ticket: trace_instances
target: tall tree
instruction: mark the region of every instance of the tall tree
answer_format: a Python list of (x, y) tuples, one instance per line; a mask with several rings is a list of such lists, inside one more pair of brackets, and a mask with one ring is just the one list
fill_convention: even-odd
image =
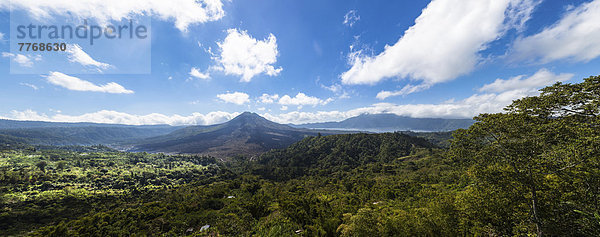
[[(583, 231), (592, 231), (600, 227), (597, 222), (587, 221), (581, 210), (597, 214), (599, 209), (597, 200), (600, 196), (599, 177), (600, 159), (600, 77), (591, 77), (578, 84), (567, 84), (559, 83), (542, 89), (539, 96), (528, 97), (515, 101), (505, 109), (507, 113), (483, 114), (475, 118), (477, 122), (467, 130), (460, 130), (455, 133), (450, 152), (453, 158), (469, 167), (475, 185), (482, 190), (504, 190), (515, 195), (510, 198), (514, 208), (513, 213), (526, 213), (526, 216), (512, 215), (513, 234), (524, 228), (521, 223), (532, 223), (529, 231), (533, 231), (539, 236), (546, 234), (554, 235), (573, 234), (571, 231), (575, 225)], [(523, 205), (529, 208), (523, 210)]]

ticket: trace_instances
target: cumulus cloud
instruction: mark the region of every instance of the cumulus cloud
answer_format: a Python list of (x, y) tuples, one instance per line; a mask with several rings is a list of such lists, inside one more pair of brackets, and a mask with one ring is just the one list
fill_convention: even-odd
[(519, 61), (529, 61), (541, 63), (547, 63), (552, 61), (564, 59), (582, 62), (586, 62), (600, 56), (600, 23), (600, 0), (593, 1), (584, 3), (570, 10), (559, 20), (554, 24), (538, 33), (530, 36), (518, 39), (514, 43), (512, 53), (512, 60)]
[(294, 97), (287, 95), (280, 96), (277, 94), (270, 95), (268, 94), (262, 94), (262, 96), (258, 98), (258, 102), (266, 104), (270, 104), (277, 103), (282, 105), (283, 110), (287, 110), (287, 106), (291, 105), (298, 106), (311, 105), (309, 106), (325, 105), (334, 100), (331, 97), (325, 100), (317, 98), (318, 97), (309, 96), (305, 94), (300, 92)]
[(316, 97), (308, 96), (305, 94), (300, 92), (296, 96), (292, 97), (288, 95), (285, 95), (280, 98), (278, 103), (282, 105), (294, 105), (298, 106), (309, 105), (314, 106), (321, 105), (325, 105), (334, 100), (331, 98), (329, 98), (325, 100), (320, 99)]
[[(318, 122), (335, 121), (340, 121), (345, 119), (351, 117), (352, 112), (348, 111), (328, 111), (306, 112), (294, 111), (292, 112), (284, 113), (276, 115), (269, 113), (260, 114), (267, 119), (278, 123), (285, 124), (297, 124)], [(359, 112), (356, 116), (361, 114)]]
[(553, 73), (546, 69), (541, 69), (533, 75), (529, 77), (525, 77), (525, 75), (520, 75), (506, 80), (500, 79), (495, 80), (493, 83), (485, 85), (478, 90), (481, 92), (502, 92), (514, 90), (525, 89), (533, 89), (553, 84), (557, 82), (562, 82), (570, 80), (574, 75), (574, 74), (565, 73), (557, 75)]
[[(198, 69), (194, 67), (192, 67), (190, 73), (189, 71), (189, 75), (193, 78), (202, 79), (202, 80), (206, 80), (210, 79), (210, 75), (207, 71), (207, 73), (203, 73)], [(170, 76), (169, 78), (171, 78)]]
[(278, 94), (271, 95), (267, 94), (262, 94), (260, 98), (259, 96), (259, 102), (267, 104), (271, 104), (275, 102), (280, 98)]
[(19, 120), (26, 121), (51, 121), (47, 115), (42, 113), (43, 114), (38, 114), (38, 113), (32, 110), (18, 111), (14, 110), (12, 111), (11, 111), (10, 115), (5, 117), (0, 117), (0, 118), (5, 119)]
[(22, 67), (33, 67), (34, 63), (34, 61), (39, 61), (43, 60), (41, 55), (37, 55), (33, 56), (31, 55), (15, 54), (6, 52), (2, 52), (2, 57), (8, 58), (12, 58), (13, 61), (18, 64)]
[(110, 68), (114, 66), (111, 65), (106, 63), (99, 62), (95, 60), (88, 54), (77, 44), (69, 44), (66, 51), (68, 53), (68, 57), (70, 62), (78, 63), (84, 66), (91, 67), (89, 66), (94, 67), (99, 71), (105, 70)]
[[(273, 121), (284, 124), (292, 123), (296, 124), (305, 123), (333, 121), (339, 121), (367, 113), (371, 114), (392, 113), (397, 115), (418, 118), (470, 118), (482, 113), (495, 113), (500, 112), (514, 100), (529, 96), (534, 96), (539, 94), (538, 88), (552, 84), (557, 81), (562, 81), (570, 79), (572, 74), (555, 74), (545, 69), (541, 69), (536, 73), (528, 77), (520, 76), (504, 80), (499, 79), (494, 82), (481, 87), (480, 92), (462, 100), (451, 100), (436, 104), (405, 104), (379, 103), (346, 111), (325, 111), (307, 112), (293, 111), (280, 114), (262, 113), (261, 116)], [(53, 116), (38, 113), (30, 110), (24, 111), (13, 111), (4, 119), (30, 120), (64, 122), (83, 122), (112, 123), (138, 125), (147, 124), (194, 125), (204, 125), (221, 123), (231, 119), (240, 113), (214, 112), (206, 114), (194, 113), (188, 116), (173, 115), (169, 116), (161, 114), (135, 115), (119, 112), (106, 110), (80, 115), (69, 115), (57, 114)], [(285, 111), (288, 106), (282, 105), (281, 110)], [(243, 103), (248, 103), (247, 96)], [(538, 79), (545, 76), (544, 80)], [(266, 110), (261, 107), (261, 111)]]
[(422, 82), (427, 85), (448, 81), (471, 72), (482, 59), (479, 53), (486, 48), (488, 44), (498, 39), (510, 29), (520, 28), (529, 17), (539, 0), (432, 0), (415, 22), (394, 45), (385, 47), (384, 51), (375, 56), (366, 55), (360, 50), (354, 51), (349, 54), (349, 61), (351, 68), (340, 76), (343, 84), (361, 84), (372, 85), (388, 78), (408, 78)]
[(351, 27), (358, 21), (360, 20), (360, 16), (358, 15), (356, 10), (350, 10), (349, 12), (345, 14), (343, 24), (348, 26)]
[(61, 122), (84, 122), (133, 125), (149, 125), (166, 124), (175, 126), (182, 125), (211, 125), (225, 122), (240, 114), (238, 113), (231, 113), (218, 111), (205, 114), (199, 113), (193, 113), (187, 116), (176, 115), (167, 115), (155, 113), (144, 115), (136, 115), (115, 111), (105, 110), (79, 115), (67, 115), (59, 113), (55, 115), (51, 116), (31, 110), (13, 111), (7, 116), (1, 118), (8, 119), (21, 120), (38, 121)]
[(297, 124), (306, 123), (334, 121), (338, 121), (363, 114), (372, 114), (391, 113), (401, 116), (405, 116), (417, 118), (471, 118), (481, 113), (488, 113), (501, 112), (504, 107), (510, 104), (513, 100), (537, 94), (536, 90), (517, 90), (505, 92), (500, 94), (475, 94), (463, 100), (454, 102), (453, 101), (437, 104), (407, 104), (401, 105), (390, 103), (377, 103), (367, 107), (363, 107), (347, 111), (332, 111), (302, 112), (296, 111), (277, 115), (265, 114), (265, 117), (273, 121), (286, 124), (291, 123)]
[(48, 18), (57, 15), (65, 15), (72, 16), (83, 19), (95, 19), (103, 23), (114, 20), (117, 21), (133, 16), (140, 15), (151, 15), (159, 19), (167, 21), (174, 21), (176, 28), (182, 31), (187, 31), (189, 25), (219, 20), (225, 15), (223, 8), (223, 2), (220, 0), (147, 0), (142, 2), (135, 0), (77, 0), (79, 1), (65, 0), (42, 1), (36, 0), (20, 0), (18, 1), (0, 1), (0, 9), (9, 10), (12, 5), (12, 10), (23, 10), (28, 12), (33, 16), (39, 19)]
[(217, 97), (221, 100), (228, 103), (234, 103), (232, 104), (242, 105), (246, 103), (250, 102), (248, 94), (240, 92), (232, 92), (234, 93), (230, 93), (218, 94)]
[(272, 33), (268, 38), (263, 40), (258, 40), (249, 35), (246, 31), (240, 31), (236, 29), (229, 29), (227, 32), (228, 34), (222, 42), (217, 43), (221, 51), (219, 56), (212, 58), (219, 64), (213, 68), (222, 71), (227, 75), (232, 75), (241, 76), (241, 81), (246, 82), (250, 82), (253, 77), (263, 73), (270, 76), (276, 76), (282, 71), (282, 67), (276, 68), (272, 65), (277, 61), (278, 52), (276, 38)]
[(502, 112), (503, 108), (511, 104), (514, 100), (529, 96), (534, 96), (539, 94), (538, 88), (550, 85), (558, 81), (564, 81), (571, 78), (573, 74), (555, 74), (545, 69), (542, 69), (533, 75), (528, 77), (523, 76), (515, 77), (505, 80), (499, 79), (492, 83), (483, 86), (480, 90), (487, 93), (474, 94), (467, 98), (458, 101), (452, 100), (437, 104), (407, 104), (377, 103), (370, 106), (358, 108), (346, 111), (331, 111), (303, 112), (295, 111), (283, 114), (275, 115), (267, 113), (263, 115), (266, 118), (279, 123), (292, 123), (296, 124), (317, 122), (334, 121), (339, 121), (366, 113), (371, 114), (392, 113), (401, 116), (405, 116), (417, 118), (471, 118), (482, 113), (495, 113)]
[(111, 82), (104, 85), (97, 85), (79, 78), (71, 76), (58, 72), (50, 72), (46, 79), (49, 83), (66, 88), (67, 89), (75, 91), (85, 91), (98, 92), (120, 94), (130, 94), (134, 93), (134, 91), (126, 89), (122, 86), (114, 82)]
[(4, 33), (0, 32), (0, 41), (4, 40)]

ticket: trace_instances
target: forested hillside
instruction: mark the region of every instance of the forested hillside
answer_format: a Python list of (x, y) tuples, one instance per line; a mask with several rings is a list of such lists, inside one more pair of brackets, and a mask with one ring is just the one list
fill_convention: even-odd
[(426, 140), (400, 133), (368, 134), (352, 134), (308, 137), (286, 148), (268, 152), (258, 157), (233, 156), (227, 164), (210, 157), (118, 152), (114, 151), (94, 152), (55, 150), (41, 150), (31, 147), (3, 149), (0, 154), (0, 186), (1, 193), (0, 232), (17, 235), (48, 236), (118, 236), (122, 235), (213, 236), (537, 236), (600, 236), (600, 77), (592, 77), (579, 84), (557, 84), (543, 89), (541, 95), (517, 100), (502, 113), (479, 115), (472, 127), (455, 131), (448, 149)]
[(254, 172), (274, 180), (287, 180), (307, 175), (323, 175), (352, 170), (358, 167), (374, 163), (383, 164), (390, 163), (404, 159), (416, 158), (418, 153), (431, 152), (434, 146), (422, 138), (418, 138), (399, 133), (384, 133), (382, 134), (353, 134), (310, 137), (292, 145), (286, 149), (272, 151), (260, 156), (255, 164), (259, 169)]

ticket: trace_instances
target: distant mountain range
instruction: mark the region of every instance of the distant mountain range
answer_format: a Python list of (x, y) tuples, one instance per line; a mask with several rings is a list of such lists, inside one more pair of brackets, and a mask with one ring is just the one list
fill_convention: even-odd
[(245, 112), (228, 122), (210, 126), (193, 126), (180, 129), (166, 135), (145, 139), (131, 150), (136, 151), (184, 153), (197, 153), (208, 154), (217, 157), (229, 157), (242, 154), (249, 155), (257, 155), (272, 149), (280, 148), (284, 148), (308, 136), (312, 136), (338, 134), (347, 132), (328, 130), (317, 130), (301, 128), (297, 128), (272, 122), (254, 113)]
[[(402, 131), (449, 131), (470, 126), (475, 121), (468, 119), (442, 119), (422, 118), (418, 119), (398, 116), (393, 114), (365, 114), (338, 122), (318, 123), (298, 125), (285, 125), (272, 122), (254, 113), (246, 112), (229, 121), (218, 125), (180, 127), (165, 125), (152, 125), (140, 126), (109, 124), (83, 123), (62, 123), (27, 121), (0, 120), (0, 144), (16, 144), (25, 143), (39, 145), (91, 145), (102, 144), (123, 150), (174, 153), (199, 153), (211, 155), (217, 157), (229, 157), (237, 155), (257, 155), (276, 148), (284, 148), (308, 136), (354, 133), (358, 131), (379, 132)], [(434, 134), (426, 134), (415, 135), (420, 136), (440, 138), (440, 144), (452, 136), (448, 133)]]
[(139, 126), (112, 124), (82, 123), (57, 123), (51, 122), (29, 121), (0, 120), (0, 143), (4, 144), (25, 143), (41, 145), (74, 145), (119, 144), (133, 141), (145, 138), (167, 134), (183, 127), (178, 127), (166, 125), (147, 125)]
[(462, 128), (467, 128), (473, 124), (475, 120), (469, 119), (453, 119), (431, 118), (413, 118), (395, 115), (396, 114), (364, 114), (359, 116), (350, 118), (339, 122), (311, 123), (309, 124), (291, 125), (298, 128), (326, 129), (349, 130), (356, 130), (374, 132), (412, 131), (419, 132), (434, 132), (451, 131)]
[(115, 124), (93, 123), (79, 123), (57, 122), (33, 121), (22, 121), (12, 120), (0, 119), (0, 129), (12, 129), (35, 128), (52, 128), (61, 127), (65, 128), (76, 127), (114, 127), (137, 128), (172, 128), (176, 129), (182, 127), (166, 125), (131, 125)]

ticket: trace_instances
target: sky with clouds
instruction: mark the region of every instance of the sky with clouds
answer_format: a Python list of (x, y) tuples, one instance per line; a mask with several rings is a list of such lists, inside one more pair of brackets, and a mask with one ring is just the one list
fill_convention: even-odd
[[(5, 119), (133, 124), (203, 125), (224, 122), (245, 111), (252, 111), (279, 123), (298, 123), (338, 121), (365, 113), (390, 113), (418, 118), (470, 118), (478, 114), (499, 112), (513, 100), (537, 94), (539, 88), (558, 82), (576, 83), (587, 77), (600, 74), (600, 0), (448, 0), (414, 1), (305, 0), (301, 1), (262, 0), (252, 1), (226, 0), (148, 0), (142, 5), (133, 0), (57, 0), (53, 1), (25, 0), (14, 1), (0, 0), (0, 117)], [(15, 26), (26, 21), (38, 24), (80, 24), (84, 22), (102, 26), (125, 24), (129, 21), (148, 26), (147, 39), (119, 40), (98, 39), (93, 45), (86, 40), (44, 40), (49, 43), (63, 42), (67, 45), (65, 52), (27, 52), (18, 50)]]

